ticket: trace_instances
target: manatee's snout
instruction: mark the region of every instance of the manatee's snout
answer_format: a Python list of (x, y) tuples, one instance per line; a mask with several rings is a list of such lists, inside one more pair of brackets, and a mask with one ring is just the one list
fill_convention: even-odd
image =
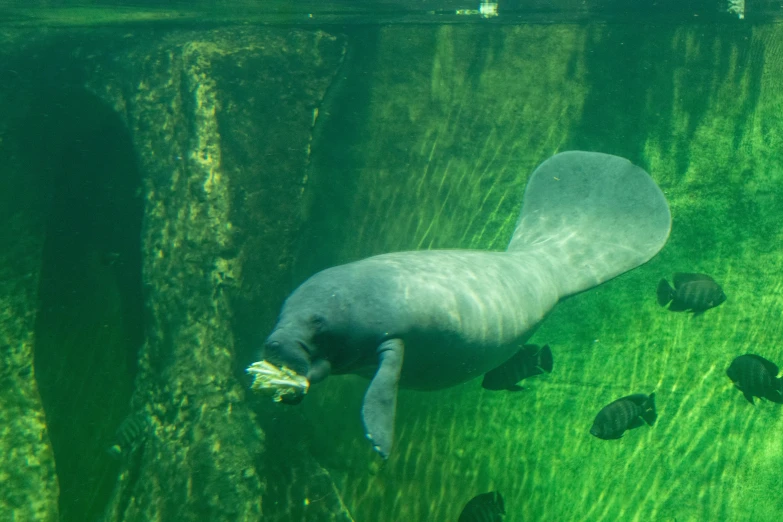
[(330, 374), (332, 369), (330, 362), (316, 351), (315, 347), (298, 338), (292, 337), (283, 331), (277, 330), (270, 335), (265, 344), (261, 358), (277, 366), (285, 366), (308, 379), (311, 383), (320, 382)]
[(263, 349), (262, 358), (277, 366), (285, 366), (291, 369), (300, 375), (307, 376), (310, 370), (310, 357), (303, 343), (278, 337), (273, 333), (266, 341)]

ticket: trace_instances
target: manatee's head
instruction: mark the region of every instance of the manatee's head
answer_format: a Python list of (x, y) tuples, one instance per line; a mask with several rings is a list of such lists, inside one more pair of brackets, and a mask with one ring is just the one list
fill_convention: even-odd
[(338, 374), (349, 373), (373, 364), (375, 356), (375, 350), (385, 334), (377, 325), (379, 295), (385, 295), (389, 292), (370, 283), (378, 278), (363, 277), (357, 273), (354, 263), (330, 268), (316, 274), (302, 284), (286, 299), (274, 330), (267, 338), (261, 354), (263, 359), (277, 366), (286, 366), (307, 379), (312, 384), (322, 380), (332, 373)]
[(312, 383), (322, 380), (327, 377), (331, 370), (331, 366), (319, 342), (322, 335), (326, 320), (322, 315), (315, 313), (305, 315), (284, 313), (273, 332), (266, 339), (262, 353), (262, 358), (277, 366), (286, 366), (300, 375), (304, 376)]
[(323, 380), (332, 372), (339, 372), (351, 364), (357, 353), (353, 339), (357, 331), (356, 322), (351, 319), (354, 299), (343, 274), (345, 270), (339, 267), (322, 271), (305, 282), (290, 295), (284, 304), (275, 328), (266, 340), (262, 355), (264, 359), (277, 366), (286, 366), (309, 380), (311, 384)]

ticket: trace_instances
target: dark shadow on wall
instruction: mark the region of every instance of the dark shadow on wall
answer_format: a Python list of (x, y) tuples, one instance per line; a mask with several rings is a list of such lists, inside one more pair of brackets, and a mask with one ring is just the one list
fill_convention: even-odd
[[(756, 43), (751, 37), (752, 27), (745, 24), (695, 24), (691, 26), (656, 24), (619, 24), (590, 27), (588, 49), (585, 62), (589, 91), (585, 100), (582, 121), (570, 134), (567, 148), (599, 151), (621, 155), (645, 167), (645, 141), (651, 138), (673, 153), (679, 175), (684, 174), (689, 166), (688, 149), (675, 147), (675, 143), (692, 141), (709, 108), (717, 103), (715, 86), (725, 82), (738, 84), (743, 80), (736, 75), (748, 69), (750, 79), (746, 96), (738, 101), (748, 113), (754, 109), (759, 97), (764, 54), (763, 44)], [(684, 129), (674, 127), (675, 103), (680, 111), (688, 111), (687, 124)], [(691, 57), (685, 50), (683, 32), (693, 39)], [(734, 59), (740, 63), (739, 68), (732, 65)], [(735, 135), (741, 136), (741, 129), (736, 129)]]
[(60, 491), (61, 522), (95, 520), (101, 514), (113, 486), (120, 465), (105, 452), (119, 423), (127, 416), (134, 380), (137, 351), (143, 339), (141, 264), (141, 241), (142, 204), (139, 171), (129, 132), (117, 114), (94, 95), (78, 88), (64, 92), (42, 93), (37, 99), (45, 101), (31, 109), (20, 132), (30, 171), (42, 172), (50, 198), (43, 253), (35, 334), (35, 371), (54, 451)]
[[(290, 166), (294, 163), (281, 158), (278, 166), (270, 162), (265, 170), (253, 171), (251, 179), (236, 175), (233, 182), (244, 189), (240, 198), (233, 202), (234, 224), (238, 228), (253, 226), (252, 240), (243, 255), (242, 287), (233, 296), (234, 331), (237, 341), (237, 377), (250, 385), (244, 369), (259, 358), (264, 341), (273, 328), (285, 298), (306, 279), (321, 269), (337, 263), (343, 237), (352, 232), (339, 228), (349, 210), (363, 155), (359, 138), (368, 117), (371, 74), (375, 65), (380, 29), (376, 27), (345, 28), (337, 41), (347, 40), (346, 54), (341, 60), (328, 56), (335, 65), (334, 76), (318, 105), (318, 117), (313, 128), (305, 132), (311, 133), (310, 154), (301, 172)], [(275, 117), (277, 108), (262, 106), (264, 111), (257, 111), (259, 128), (273, 129), (275, 136), (265, 139), (264, 145), (274, 154), (280, 154), (280, 148), (274, 148), (281, 135), (289, 138), (282, 153), (291, 155), (291, 145), (301, 138), (301, 129), (294, 125), (277, 123), (273, 126), (263, 121)], [(232, 136), (240, 127), (231, 121), (220, 131), (225, 150), (232, 148)], [(300, 180), (307, 177), (303, 198), (293, 197), (289, 187), (292, 179)], [(312, 97), (310, 86), (295, 82), (296, 90), (289, 91), (292, 96)], [(224, 163), (230, 168), (236, 157), (225, 153)], [(268, 104), (280, 105), (270, 93)], [(259, 161), (254, 158), (246, 158), (243, 165)], [(320, 73), (326, 77), (333, 73), (325, 70)], [(297, 185), (295, 192), (302, 191), (302, 185)], [(236, 168), (238, 174), (249, 169)], [(291, 135), (281, 134), (281, 129)]]
[[(352, 231), (337, 228), (349, 211), (363, 156), (359, 137), (366, 127), (372, 73), (375, 66), (379, 34), (379, 27), (346, 28), (348, 47), (343, 61), (332, 59), (337, 69), (318, 106), (318, 118), (312, 131), (311, 154), (303, 172), (295, 171), (286, 160), (253, 173), (254, 179), (244, 180), (238, 176), (233, 181), (244, 188), (243, 201), (235, 202), (235, 225), (243, 221), (256, 227), (252, 248), (244, 257), (242, 288), (233, 299), (234, 327), (237, 343), (237, 377), (251, 384), (243, 369), (258, 359), (266, 336), (271, 332), (283, 301), (302, 281), (317, 271), (335, 263), (344, 237)], [(274, 403), (263, 395), (247, 394), (265, 436), (264, 468), (268, 476), (263, 501), (265, 521), (340, 520), (339, 498), (328, 476), (312, 457), (309, 446), (313, 436), (313, 422), (303, 416), (301, 407)], [(282, 132), (290, 132), (290, 144), (299, 143), (301, 129), (287, 124), (261, 122), (257, 128), (272, 128), (276, 134), (261, 145), (270, 149)], [(296, 206), (280, 198), (291, 194), (287, 188), (291, 179), (301, 179), (306, 174), (307, 180), (304, 199), (292, 198)], [(230, 146), (231, 135), (238, 130), (227, 125), (222, 131), (223, 144)], [(310, 96), (311, 86), (295, 84), (300, 91), (292, 90), (293, 95)], [(277, 110), (271, 107), (258, 115), (271, 121)], [(253, 188), (259, 178), (264, 179), (263, 187)], [(287, 145), (283, 153), (291, 155), (292, 145)], [(226, 153), (225, 164), (236, 160)], [(317, 499), (317, 504), (308, 506), (309, 499)], [(259, 161), (250, 157), (245, 164)], [(275, 100), (273, 91), (268, 99)]]
[(349, 39), (348, 49), (343, 67), (323, 102), (313, 133), (309, 173), (309, 183), (305, 194), (306, 220), (291, 276), (290, 292), (316, 272), (345, 261), (339, 255), (346, 237), (352, 237), (353, 231), (346, 228), (355, 189), (366, 162), (366, 152), (362, 148), (361, 138), (366, 131), (371, 103), (372, 83), (377, 62), (380, 33), (379, 27), (360, 27), (346, 33)]

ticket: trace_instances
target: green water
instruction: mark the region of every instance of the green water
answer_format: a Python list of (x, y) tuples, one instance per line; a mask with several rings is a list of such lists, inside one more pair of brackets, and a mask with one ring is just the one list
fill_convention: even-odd
[[(370, 92), (349, 151), (323, 166), (351, 187), (339, 203), (313, 196), (330, 234), (314, 234), (312, 251), (328, 253), (326, 265), (393, 250), (449, 247), (503, 249), (513, 229), (525, 178), (538, 162), (561, 149), (597, 150), (622, 155), (647, 168), (672, 205), (673, 227), (670, 241), (660, 254), (645, 266), (559, 305), (532, 340), (553, 346), (556, 370), (548, 377), (534, 379), (525, 394), (486, 393), (477, 381), (452, 389), (433, 393), (402, 392), (398, 406), (397, 448), (386, 468), (376, 476), (364, 473), (368, 452), (359, 452), (358, 398), (365, 384), (357, 379), (330, 379), (305, 407), (314, 420), (325, 411), (346, 420), (346, 428), (325, 427), (341, 444), (316, 443), (320, 456), (332, 465), (358, 521), (384, 512), (389, 520), (455, 520), (470, 492), (497, 490), (505, 494), (508, 520), (775, 520), (783, 508), (778, 483), (783, 454), (781, 408), (768, 402), (751, 407), (732, 386), (724, 371), (734, 357), (750, 351), (781, 362), (780, 285), (781, 160), (781, 26), (625, 26), (599, 27), (514, 27), (492, 32), (466, 28), (385, 29), (377, 39), (361, 91)], [(677, 270), (710, 273), (725, 287), (729, 301), (701, 317), (667, 313), (655, 303), (655, 283)], [(618, 441), (599, 441), (587, 433), (594, 416), (603, 405), (626, 394), (656, 392), (659, 419), (654, 428), (631, 431)]]
[[(236, 37), (238, 17), (223, 7), (213, 20), (176, 6), (121, 13), (97, 2), (84, 8), (16, 10), (3, 19), (0, 104), (14, 117), (0, 120), (0, 145), (8, 173), (44, 172), (37, 196), (6, 179), (5, 203), (14, 189), (42, 210), (40, 279), (33, 299), (41, 309), (25, 314), (33, 326), (38, 384), (56, 462), (61, 520), (99, 520), (105, 505), (126, 509), (126, 521), (162, 513), (165, 520), (242, 520), (227, 507), (258, 501), (268, 520), (327, 520), (311, 513), (339, 495), (355, 521), (456, 521), (464, 504), (476, 494), (497, 489), (505, 496), (506, 521), (773, 521), (783, 513), (780, 473), (783, 462), (783, 409), (764, 400), (750, 406), (724, 374), (732, 358), (751, 351), (783, 365), (781, 284), (783, 231), (783, 27), (772, 17), (742, 20), (717, 15), (708, 24), (696, 21), (526, 24), (492, 23), (342, 24), (271, 27), (270, 11), (254, 10), (255, 24)], [(665, 192), (674, 221), (669, 242), (650, 263), (558, 305), (531, 340), (553, 347), (555, 371), (525, 383), (527, 392), (485, 392), (478, 380), (437, 392), (400, 391), (394, 453), (382, 469), (362, 434), (359, 412), (367, 380), (337, 375), (314, 387), (299, 408), (256, 407), (265, 440), (241, 421), (221, 432), (219, 412), (248, 410), (241, 371), (271, 327), (284, 296), (316, 270), (383, 252), (435, 248), (504, 249), (515, 225), (526, 178), (546, 157), (570, 148), (618, 154), (645, 168)], [(654, 302), (657, 281), (679, 271), (710, 273), (723, 287), (729, 300), (700, 317), (667, 312)], [(599, 408), (623, 395), (654, 392), (659, 416), (656, 425), (633, 430), (617, 441), (597, 440), (588, 431)], [(300, 49), (313, 49), (310, 71), (331, 71), (324, 85), (304, 74), (268, 83), (260, 96), (251, 80), (276, 68), (281, 55), (252, 43), (255, 34), (301, 34)], [(106, 438), (125, 413), (150, 399), (157, 428), (143, 454), (119, 464), (100, 459)], [(123, 247), (142, 249), (129, 275), (99, 262), (100, 254), (120, 249), (81, 231), (104, 229), (111, 218), (98, 198), (130, 205)], [(17, 93), (50, 92), (39, 85), (53, 78), (96, 97), (62, 96), (16, 115)], [(52, 160), (47, 146), (16, 155), (18, 128), (49, 140), (94, 144)], [(130, 500), (144, 481), (164, 484), (156, 497), (194, 505), (186, 518), (138, 493), (138, 511)], [(269, 134), (283, 117), (302, 127), (310, 153)], [(66, 197), (68, 189), (48, 186), (50, 170), (64, 186), (105, 187), (110, 196)], [(211, 184), (194, 181), (191, 198), (173, 205), (177, 180), (206, 173)], [(184, 96), (157, 71), (184, 61)], [(146, 296), (148, 349), (137, 342), (139, 296)], [(201, 265), (193, 257), (205, 244), (230, 261)], [(254, 479), (257, 471), (261, 502), (231, 480)], [(196, 284), (167, 304), (164, 294), (189, 281), (205, 281), (206, 291)], [(287, 466), (303, 454), (314, 456), (317, 473)], [(310, 474), (331, 478), (335, 488), (312, 492)], [(245, 232), (254, 227), (274, 231), (277, 243)], [(15, 245), (34, 236), (17, 232), (2, 239)], [(199, 308), (202, 315), (173, 315), (178, 306)], [(171, 388), (179, 368), (194, 379)], [(86, 225), (69, 204), (100, 220)], [(128, 354), (141, 360), (134, 393), (129, 390), (136, 367)], [(226, 238), (232, 226), (243, 229), (236, 244)], [(41, 40), (66, 42), (59, 54)], [(167, 462), (166, 475), (156, 475), (155, 460)], [(185, 254), (168, 256), (167, 241)], [(129, 146), (141, 164), (129, 166)], [(145, 202), (143, 219), (133, 202)], [(256, 58), (239, 63), (246, 49)]]

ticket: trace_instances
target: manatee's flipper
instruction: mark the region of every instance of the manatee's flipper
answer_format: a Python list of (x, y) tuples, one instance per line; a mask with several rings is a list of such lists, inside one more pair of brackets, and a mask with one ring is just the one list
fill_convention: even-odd
[(403, 342), (398, 339), (392, 339), (384, 342), (377, 349), (379, 365), (376, 373), (371, 382), (365, 395), (362, 410), (362, 417), (366, 435), (373, 445), (374, 449), (386, 460), (389, 456), (393, 443), (397, 393), (399, 380), (403, 362), (404, 348)]
[(623, 158), (606, 154), (580, 151), (570, 151), (555, 155), (541, 164), (530, 177), (525, 192), (521, 214), (508, 249), (510, 253), (525, 252), (551, 261), (561, 297), (588, 289), (642, 264), (654, 256), (666, 244), (671, 226), (671, 216), (667, 202), (660, 189), (646, 172)]
[(747, 401), (749, 402), (753, 405), (755, 405), (753, 395), (752, 395), (748, 392), (743, 390), (743, 394)]

